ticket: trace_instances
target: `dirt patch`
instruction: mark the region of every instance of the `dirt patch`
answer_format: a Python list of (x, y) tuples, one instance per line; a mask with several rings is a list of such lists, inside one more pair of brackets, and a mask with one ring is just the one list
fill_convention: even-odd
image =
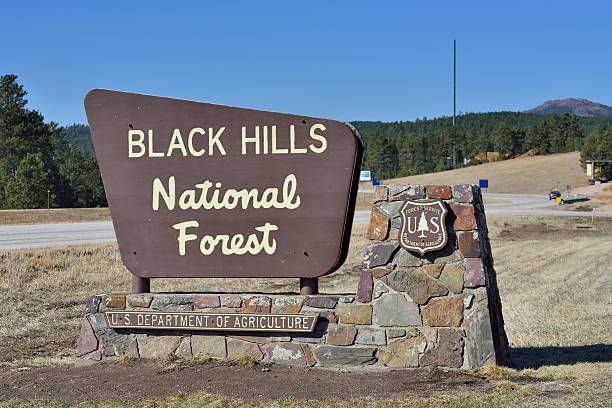
[(0, 401), (12, 399), (30, 400), (34, 399), (59, 400), (69, 403), (92, 400), (135, 400), (156, 398), (183, 393), (188, 394), (199, 392), (223, 395), (230, 398), (264, 400), (276, 400), (281, 398), (314, 399), (389, 398), (401, 398), (412, 397), (425, 398), (441, 394), (445, 395), (483, 393), (496, 388), (496, 383), (467, 372), (430, 369), (421, 369), (394, 371), (343, 372), (336, 370), (293, 368), (276, 366), (270, 367), (248, 367), (215, 363), (209, 363), (168, 370), (158, 361), (128, 361), (120, 363), (102, 363), (95, 366), (81, 367), (52, 367), (0, 370)]
[(567, 239), (582, 237), (600, 237), (603, 235), (608, 235), (612, 229), (612, 218), (595, 218), (597, 219), (567, 217), (561, 218), (548, 218), (528, 216), (524, 217), (497, 217), (493, 216), (489, 218), (489, 226), (492, 239), (503, 241), (541, 240), (546, 242)]

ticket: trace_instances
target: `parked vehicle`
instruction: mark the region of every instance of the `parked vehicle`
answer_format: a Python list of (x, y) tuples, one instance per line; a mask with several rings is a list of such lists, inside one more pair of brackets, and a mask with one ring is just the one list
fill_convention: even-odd
[(549, 200), (555, 200), (556, 198), (561, 196), (561, 193), (557, 190), (553, 190), (548, 194)]

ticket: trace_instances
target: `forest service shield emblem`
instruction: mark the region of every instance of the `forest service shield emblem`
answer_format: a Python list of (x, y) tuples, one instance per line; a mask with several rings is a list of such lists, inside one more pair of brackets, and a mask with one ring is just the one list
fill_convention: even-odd
[(446, 245), (448, 238), (447, 230), (445, 222), (446, 215), (448, 211), (444, 203), (439, 200), (430, 200), (416, 201), (406, 200), (400, 208), (401, 222), (400, 236), (399, 237), (400, 244), (405, 250), (418, 252), (422, 255), (427, 252), (441, 249)]

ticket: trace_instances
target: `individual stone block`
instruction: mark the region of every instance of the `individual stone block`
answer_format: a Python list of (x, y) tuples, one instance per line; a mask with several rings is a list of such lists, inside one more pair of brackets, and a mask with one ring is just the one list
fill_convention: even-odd
[(220, 299), (218, 295), (204, 295), (193, 295), (193, 302), (194, 308), (202, 309), (203, 308), (216, 308), (221, 306)]
[(480, 367), (489, 364), (495, 364), (496, 360), (490, 316), (488, 306), (488, 298), (486, 288), (479, 288), (472, 292), (475, 297), (472, 303), (472, 307), (465, 312), (465, 317), (464, 326), (466, 334), (465, 361), (463, 367), (469, 369)]
[(381, 279), (385, 284), (394, 290), (407, 293), (413, 300), (420, 304), (425, 304), (431, 298), (435, 296), (442, 296), (448, 294), (448, 289), (438, 281), (433, 279), (417, 269), (408, 269), (395, 271)]
[(465, 287), (470, 288), (474, 288), (485, 285), (485, 278), (484, 267), (481, 258), (467, 258), (464, 260), (465, 274), (464, 283)]
[(404, 250), (405, 249), (400, 249), (396, 255), (394, 259), (394, 264), (398, 267), (402, 268), (411, 267), (417, 267), (421, 266), (423, 262), (421, 258), (414, 255), (408, 251)]
[(398, 201), (392, 202), (382, 202), (376, 203), (374, 208), (378, 209), (378, 210), (386, 215), (388, 219), (392, 219), (399, 216), (399, 209), (403, 203)]
[(396, 338), (403, 337), (406, 335), (406, 331), (405, 329), (391, 328), (389, 329), (387, 329), (387, 338), (390, 339)]
[(426, 188), (427, 197), (431, 199), (447, 200), (452, 198), (452, 191), (451, 186), (447, 185), (427, 185)]
[(429, 276), (433, 278), (439, 278), (440, 275), (445, 264), (427, 264), (422, 266), (421, 265), (420, 271), (423, 272)]
[(149, 308), (152, 302), (153, 296), (149, 294), (129, 294), (126, 297), (127, 306), (135, 308)]
[(192, 357), (191, 341), (191, 337), (184, 337), (181, 341), (175, 352), (175, 355), (179, 357), (186, 358)]
[(426, 192), (424, 186), (418, 185), (420, 186), (410, 186), (410, 188), (394, 196), (393, 199), (402, 201), (410, 199), (411, 200), (418, 199), (422, 199), (426, 198)]
[(315, 331), (312, 333), (291, 333), (290, 339), (294, 342), (301, 343), (305, 343), (318, 344), (323, 343), (323, 339), (325, 332), (326, 328), (318, 331), (315, 327)]
[(374, 203), (381, 201), (386, 201), (388, 198), (388, 187), (384, 185), (379, 185), (374, 187), (373, 202)]
[(453, 197), (456, 202), (465, 203), (472, 203), (473, 197), (473, 192), (472, 185), (466, 184), (461, 185), (453, 185)]
[(425, 351), (426, 345), (426, 340), (421, 334), (413, 337), (408, 337), (393, 341), (386, 347), (380, 349), (378, 355), (380, 360), (387, 366), (393, 368), (397, 368), (418, 367), (419, 363), (419, 354)]
[(461, 253), (464, 257), (476, 258), (481, 256), (480, 243), (478, 233), (477, 231), (470, 231), (466, 232), (462, 232), (458, 233), (458, 239), (459, 249)]
[(399, 247), (399, 243), (395, 241), (371, 245), (366, 252), (363, 261), (365, 268), (374, 268), (380, 266), (388, 264)]
[(316, 364), (316, 360), (313, 352), (310, 345), (306, 344), (301, 344), (300, 347), (301, 345), (303, 351), (306, 362), (306, 366), (308, 367), (312, 367)]
[(223, 359), (227, 357), (226, 342), (225, 336), (207, 335), (191, 335), (191, 346), (193, 357), (202, 356), (206, 356), (219, 359)]
[(360, 328), (357, 333), (355, 340), (355, 344), (370, 345), (386, 345), (386, 337), (385, 330), (369, 328)]
[(98, 346), (98, 339), (97, 339), (89, 321), (87, 318), (83, 318), (81, 322), (80, 332), (79, 337), (77, 342), (76, 355), (78, 357), (82, 356), (97, 350)]
[(412, 186), (408, 185), (398, 185), (394, 184), (392, 185), (388, 185), (389, 197), (390, 199), (399, 194), (407, 190)]
[(104, 313), (95, 313), (97, 314), (92, 314), (88, 316), (89, 321), (94, 331), (97, 332), (108, 328), (108, 324), (105, 316)]
[(341, 303), (352, 303), (355, 299), (355, 297), (354, 296), (350, 296), (346, 295), (344, 296), (340, 296), (338, 301)]
[(295, 314), (299, 313), (303, 303), (304, 298), (296, 296), (282, 296), (275, 298), (271, 309), (272, 313), (287, 314)]
[(271, 313), (271, 298), (264, 296), (254, 296), (252, 297), (243, 299), (242, 303), (242, 307), (240, 309), (241, 313)]
[(376, 353), (376, 347), (341, 347), (329, 345), (320, 345), (314, 351), (315, 357), (319, 365), (324, 366), (351, 365), (369, 365), (376, 362), (375, 351)]
[(339, 323), (350, 324), (372, 324), (372, 307), (368, 304), (338, 304), (336, 311), (339, 318)]
[(463, 352), (464, 340), (460, 333), (456, 329), (440, 328), (437, 346), (435, 348), (427, 350), (421, 359), (421, 366), (447, 367), (458, 368), (462, 366), (463, 362)]
[(379, 279), (385, 276), (391, 272), (393, 270), (386, 267), (377, 267), (369, 270), (373, 277)]
[(477, 229), (474, 207), (471, 205), (456, 203), (451, 203), (450, 207), (455, 217), (455, 219), (453, 227), (455, 231), (460, 231), (473, 230)]
[(439, 279), (450, 291), (456, 294), (462, 292), (463, 286), (463, 279), (464, 271), (463, 264), (446, 264), (444, 267)]
[(226, 294), (224, 295), (220, 295), (220, 302), (222, 307), (231, 308), (240, 308), (242, 305), (242, 300), (240, 296), (241, 295), (233, 294)]
[(192, 298), (188, 295), (164, 294), (155, 295), (151, 303), (150, 307), (155, 310), (163, 311), (167, 311), (184, 312), (193, 310)]
[(126, 304), (126, 294), (110, 294), (108, 295), (104, 295), (102, 302), (105, 308), (114, 309), (124, 309)]
[(463, 295), (457, 295), (455, 296), (440, 297), (432, 299), (424, 308), (423, 315), (423, 321), (425, 325), (438, 327), (445, 326), (455, 327), (460, 326), (463, 319)]
[(277, 343), (270, 343), (262, 345), (261, 348), (264, 354), (263, 363), (271, 363), (307, 367), (307, 361), (302, 347), (298, 343), (284, 342), (279, 342)]
[(387, 293), (383, 295), (374, 303), (373, 316), (374, 323), (380, 326), (404, 326), (417, 325), (421, 324), (421, 318), (417, 304), (408, 300), (404, 294), (400, 293)]
[(338, 297), (334, 296), (310, 296), (305, 299), (304, 304), (307, 306), (315, 308), (322, 308), (331, 309), (335, 308), (338, 302)]
[(327, 334), (326, 343), (332, 345), (343, 346), (352, 345), (354, 342), (357, 334), (357, 330), (355, 326), (349, 325), (329, 325), (327, 330)]
[(380, 211), (377, 207), (372, 207), (370, 221), (366, 234), (366, 238), (373, 240), (377, 240), (381, 241), (386, 239), (388, 235), (390, 221), (388, 216), (384, 212)]
[(91, 296), (87, 299), (86, 304), (85, 313), (87, 314), (91, 314), (98, 313), (99, 309), (99, 307), (102, 301), (102, 297), (97, 295), (95, 296)]
[(227, 359), (234, 361), (244, 359), (252, 359), (255, 361), (261, 361), (263, 357), (263, 353), (257, 344), (231, 338), (227, 338)]
[(146, 335), (137, 335), (137, 337), (139, 352), (141, 358), (152, 358), (157, 359), (166, 357), (169, 353), (174, 353), (182, 341), (182, 336), (168, 335), (160, 335), (158, 334), (150, 336)]
[(358, 284), (358, 288), (356, 296), (357, 301), (364, 303), (372, 301), (373, 283), (373, 278), (371, 273), (367, 270), (362, 270), (360, 274), (360, 279)]

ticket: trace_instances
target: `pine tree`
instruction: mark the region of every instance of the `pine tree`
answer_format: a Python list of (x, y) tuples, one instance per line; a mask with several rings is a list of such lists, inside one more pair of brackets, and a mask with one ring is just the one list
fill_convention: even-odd
[(512, 131), (504, 121), (499, 121), (496, 125), (492, 135), (493, 142), (495, 151), (501, 152), (503, 154), (508, 154), (512, 153), (513, 147), (513, 142)]
[(28, 153), (24, 159), (18, 165), (14, 176), (9, 179), (5, 187), (5, 207), (25, 209), (32, 208), (43, 208), (47, 206), (48, 192), (50, 190), (49, 173), (45, 166), (41, 153)]
[(423, 239), (425, 237), (424, 233), (425, 231), (429, 231), (429, 228), (425, 216), (424, 212), (421, 212), (417, 230), (418, 231), (422, 233), (418, 236)]
[[(612, 160), (612, 131), (608, 130), (605, 125), (600, 124), (591, 131), (585, 140), (581, 150), (581, 162), (584, 167), (587, 160)], [(612, 179), (612, 163), (604, 163), (597, 166), (599, 171), (597, 175), (600, 178)]]

